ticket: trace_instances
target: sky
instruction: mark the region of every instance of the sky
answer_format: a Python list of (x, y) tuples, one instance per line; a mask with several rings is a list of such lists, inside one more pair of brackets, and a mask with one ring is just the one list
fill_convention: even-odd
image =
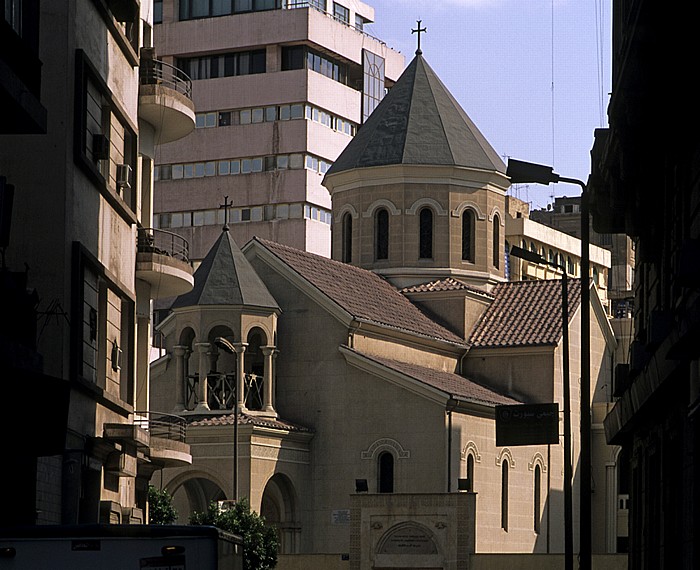
[[(509, 157), (552, 166), (559, 175), (586, 181), (590, 172), (590, 156), (595, 128), (607, 127), (607, 113), (611, 84), (611, 17), (609, 0), (363, 0), (375, 8), (375, 22), (364, 29), (404, 55), (408, 65), (417, 49), (417, 35), (411, 33), (420, 19), (427, 31), (421, 35), (421, 48), (425, 59), (504, 161)], [(512, 187), (511, 194), (530, 203), (532, 208), (542, 208), (553, 201), (552, 196), (580, 196), (579, 186), (562, 183), (550, 186), (526, 185)]]

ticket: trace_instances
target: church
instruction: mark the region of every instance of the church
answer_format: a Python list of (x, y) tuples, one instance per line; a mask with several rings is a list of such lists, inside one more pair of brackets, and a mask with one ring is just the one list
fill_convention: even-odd
[[(495, 407), (503, 404), (563, 403), (561, 288), (559, 279), (511, 281), (507, 222), (515, 213), (502, 160), (418, 51), (406, 70), (326, 174), (323, 182), (332, 197), (332, 260), (257, 237), (237, 245), (226, 225), (195, 273), (194, 289), (176, 298), (159, 329), (165, 340), (165, 355), (151, 364), (150, 410), (185, 417), (193, 465), (156, 472), (151, 483), (169, 491), (182, 521), (212, 501), (231, 501), (244, 496), (278, 531), (281, 555), (332, 557), (326, 568), (463, 568), (471, 552), (563, 553), (564, 549), (564, 445), (496, 446)], [(594, 492), (591, 501), (594, 521), (604, 521), (593, 535), (593, 552), (607, 552), (617, 535), (615, 474), (608, 472), (619, 450), (606, 445), (602, 432), (594, 427), (599, 409), (607, 410), (616, 340), (599, 295), (591, 294), (591, 354)], [(570, 279), (568, 292), (571, 377), (571, 426), (578, 426), (581, 279)], [(574, 512), (577, 512), (579, 432), (574, 428), (572, 447)]]

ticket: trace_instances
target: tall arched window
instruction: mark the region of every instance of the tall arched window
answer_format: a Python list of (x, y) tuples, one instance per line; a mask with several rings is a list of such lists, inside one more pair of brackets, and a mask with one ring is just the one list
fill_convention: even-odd
[(539, 465), (536, 465), (534, 472), (534, 494), (533, 498), (534, 526), (533, 526), (535, 533), (540, 533), (541, 523), (541, 469)]
[(508, 531), (508, 473), (509, 467), (507, 458), (502, 461), (502, 478), (501, 501), (501, 527), (506, 531)]
[(497, 270), (500, 266), (500, 256), (501, 252), (500, 243), (500, 219), (498, 215), (494, 215), (493, 220), (493, 242), (492, 246), (493, 258), (493, 265)]
[(433, 256), (433, 211), (429, 208), (425, 207), (420, 210), (419, 215), (419, 259), (431, 259)]
[(375, 215), (375, 260), (383, 260), (388, 259), (389, 231), (389, 216), (388, 211), (384, 208), (380, 208)]
[(467, 473), (468, 487), (468, 491), (474, 491), (474, 457), (472, 453), (467, 454)]
[(462, 215), (462, 260), (474, 263), (475, 259), (475, 215), (472, 209), (466, 209)]
[(342, 221), (342, 261), (345, 263), (351, 263), (352, 259), (352, 215), (348, 212), (344, 214)]
[(392, 453), (388, 452), (382, 452), (378, 459), (378, 493), (394, 493), (394, 457)]

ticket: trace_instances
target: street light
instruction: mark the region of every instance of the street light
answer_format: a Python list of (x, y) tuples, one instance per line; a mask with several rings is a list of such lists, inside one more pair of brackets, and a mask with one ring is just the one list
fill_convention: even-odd
[(528, 261), (539, 264), (547, 265), (562, 271), (562, 319), (563, 341), (563, 395), (564, 407), (563, 411), (564, 417), (564, 507), (565, 529), (565, 570), (573, 570), (573, 543), (572, 486), (570, 399), (570, 371), (568, 317), (568, 280), (566, 266), (549, 261), (535, 252), (512, 245), (509, 255)]
[(531, 183), (548, 184), (562, 182), (580, 185), (582, 190), (581, 203), (581, 304), (581, 419), (581, 455), (580, 516), (580, 553), (579, 558), (581, 570), (591, 570), (591, 470), (590, 437), (591, 430), (590, 403), (590, 301), (589, 275), (590, 271), (589, 250), (590, 233), (589, 228), (589, 208), (586, 184), (582, 181), (561, 176), (553, 171), (552, 167), (526, 162), (509, 158), (506, 173), (512, 183)]
[[(237, 382), (233, 381), (233, 388), (234, 414), (234, 454), (233, 477), (233, 497), (234, 501), (238, 501), (238, 405)], [(232, 343), (223, 337), (217, 337), (214, 342), (217, 347), (229, 354), (235, 354), (235, 349)]]

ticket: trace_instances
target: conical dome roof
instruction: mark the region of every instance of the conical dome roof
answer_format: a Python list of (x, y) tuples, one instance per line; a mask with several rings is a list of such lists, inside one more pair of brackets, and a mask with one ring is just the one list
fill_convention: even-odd
[(426, 165), (446, 165), (480, 169), (505, 173), (505, 166), (500, 157), (419, 53), (415, 57), (392, 88), (331, 167), (327, 174), (331, 175), (349, 169), (399, 164)]
[(176, 298), (171, 308), (177, 308), (201, 305), (241, 305), (277, 309), (279, 308), (277, 303), (238, 246), (226, 227), (221, 235), (209, 251), (194, 275), (194, 289)]

